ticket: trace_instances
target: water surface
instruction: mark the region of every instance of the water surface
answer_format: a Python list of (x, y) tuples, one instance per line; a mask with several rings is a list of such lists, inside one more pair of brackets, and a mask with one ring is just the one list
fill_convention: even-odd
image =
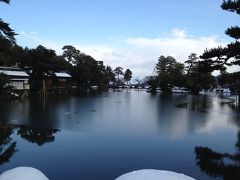
[[(141, 169), (157, 169), (168, 170), (186, 174), (197, 179), (226, 179), (230, 177), (228, 172), (239, 178), (238, 173), (240, 162), (234, 158), (240, 151), (240, 114), (230, 100), (212, 96), (206, 96), (174, 95), (170, 96), (152, 95), (143, 91), (133, 91), (102, 93), (75, 97), (55, 98), (48, 98), (47, 100), (33, 99), (22, 101), (0, 102), (0, 122), (1, 126), (0, 137), (0, 172), (19, 166), (31, 166), (39, 169), (51, 179), (84, 179), (99, 179), (110, 180), (130, 171)], [(217, 160), (215, 154), (219, 155)]]

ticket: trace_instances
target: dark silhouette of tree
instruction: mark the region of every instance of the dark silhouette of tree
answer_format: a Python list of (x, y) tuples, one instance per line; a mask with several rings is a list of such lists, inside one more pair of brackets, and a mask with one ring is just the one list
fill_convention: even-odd
[(115, 76), (110, 66), (105, 67), (102, 61), (98, 61), (89, 55), (82, 53), (74, 47), (69, 45), (63, 47), (63, 54), (60, 56), (57, 55), (54, 50), (45, 47), (41, 45), (35, 48), (30, 49), (28, 48), (23, 49), (22, 47), (17, 45), (13, 45), (10, 41), (5, 38), (0, 36), (0, 66), (12, 66), (17, 64), (21, 68), (25, 70), (31, 77), (31, 91), (38, 91), (43, 89), (45, 80), (54, 76), (54, 72), (66, 72), (72, 75), (72, 78), (76, 85), (81, 86), (83, 89), (88, 88), (93, 85), (96, 85), (104, 88), (108, 87), (110, 81), (115, 82)]
[[(16, 41), (14, 36), (17, 35), (14, 31), (14, 30), (11, 29), (8, 23), (4, 22), (1, 18), (0, 20), (0, 36), (2, 36), (8, 39), (8, 41), (9, 39), (11, 43), (15, 44), (15, 40)], [(0, 0), (0, 2), (4, 2), (8, 4), (10, 3), (10, 0)]]
[(108, 87), (110, 82), (115, 82), (116, 80), (115, 81), (115, 76), (113, 71), (111, 67), (110, 66), (106, 66), (105, 72), (105, 76)]
[(92, 85), (98, 85), (100, 86), (105, 83), (105, 66), (104, 66), (102, 61), (97, 61), (92, 57), (83, 53), (81, 53), (76, 57), (75, 62), (75, 66), (74, 64), (72, 75), (73, 73), (73, 78), (76, 80), (77, 84), (84, 87), (88, 87)]
[(44, 145), (45, 143), (49, 143), (54, 141), (55, 139), (54, 134), (58, 132), (59, 130), (48, 128), (32, 128), (25, 126), (19, 126), (17, 133), (19, 135), (24, 139), (32, 143), (35, 143), (39, 145), (40, 146)]
[(11, 53), (12, 51), (12, 49), (13, 45), (11, 41), (7, 39), (3, 36), (0, 35), (0, 66), (4, 66), (13, 65), (16, 63), (16, 59), (14, 60)]
[(43, 78), (47, 73), (49, 76), (54, 69), (54, 62), (53, 60), (56, 55), (55, 51), (51, 49), (47, 49), (47, 48), (41, 45), (40, 44), (37, 48), (31, 49), (25, 49), (26, 53), (25, 61), (22, 62), (21, 66), (24, 67), (28, 67), (30, 71), (28, 73), (32, 75), (34, 77), (38, 77)]
[[(205, 50), (201, 57), (201, 58), (205, 60), (201, 63), (205, 66), (203, 66), (202, 71), (208, 71), (208, 72), (216, 70), (225, 70), (227, 65), (228, 66), (235, 65), (240, 65), (240, 41), (239, 43), (240, 35), (240, 27), (238, 26), (233, 26), (229, 28), (225, 31), (227, 35), (235, 39), (235, 42), (229, 44), (225, 47), (221, 47), (221, 46), (209, 50)], [(229, 0), (227, 1), (223, 1), (222, 5), (221, 6), (223, 10), (228, 10), (226, 11), (234, 12), (240, 15), (240, 1), (238, 0)]]
[(2, 73), (0, 73), (0, 90), (4, 90), (6, 87), (6, 85), (9, 81), (8, 77), (6, 77), (8, 76)]
[(157, 78), (159, 82), (159, 84), (164, 94), (170, 92), (172, 86), (176, 85), (179, 86), (183, 85), (184, 71), (184, 64), (180, 63), (177, 62), (173, 57), (169, 56), (165, 57), (166, 56), (161, 56), (158, 58), (158, 62), (156, 65), (157, 72), (158, 76)]
[(91, 56), (81, 52), (74, 47), (69, 45), (63, 47), (63, 55), (61, 55), (74, 65), (73, 66), (71, 72), (72, 75), (74, 80), (76, 81), (77, 85), (82, 86), (85, 90), (85, 88), (89, 88), (90, 86), (95, 85), (102, 87), (106, 87), (112, 79), (112, 70), (108, 68), (105, 68), (105, 67), (102, 61), (98, 61), (96, 60)]
[(13, 50), (13, 54), (17, 55), (16, 52), (18, 52), (20, 57), (18, 59), (18, 63), (21, 68), (24, 68), (31, 77), (31, 88), (33, 91), (42, 89), (43, 87), (44, 80), (49, 77), (53, 76), (54, 72), (65, 71), (67, 72), (71, 70), (72, 65), (68, 62), (62, 57), (56, 55), (55, 51), (51, 49), (47, 49), (46, 47), (40, 45), (36, 48), (31, 49), (25, 48), (23, 52), (21, 52), (21, 49), (16, 49), (15, 52)]
[(10, 161), (10, 159), (14, 154), (17, 150), (16, 149), (16, 141), (13, 141), (11, 137), (10, 136), (12, 135), (14, 128), (10, 126), (4, 126), (0, 127), (1, 132), (0, 135), (0, 165), (1, 165)]
[[(219, 47), (208, 50), (205, 51), (201, 57), (205, 61), (201, 62), (202, 66), (201, 71), (204, 72), (208, 72), (216, 70), (220, 70), (222, 71), (226, 70), (226, 67), (229, 66), (236, 65), (240, 66), (240, 41), (239, 43), (240, 35), (240, 27), (238, 26), (233, 26), (229, 28), (224, 32), (229, 36), (231, 37), (236, 41), (229, 44), (225, 47)], [(228, 11), (236, 13), (238, 15), (240, 15), (240, 1), (238, 0), (228, 0), (226, 1), (224, 0), (221, 6), (222, 9)], [(240, 88), (239, 86), (235, 89), (239, 91), (239, 101), (240, 99)], [(235, 84), (239, 84), (239, 79), (235, 79)]]
[(77, 57), (81, 55), (81, 52), (74, 47), (70, 45), (67, 45), (62, 48), (63, 52), (62, 56), (68, 60), (68, 62), (70, 62), (74, 64), (76, 63), (76, 59), (79, 58)]
[(8, 4), (10, 3), (10, 0), (0, 0), (0, 2), (4, 2)]
[(188, 75), (193, 72), (197, 70), (194, 69), (196, 69), (198, 62), (199, 58), (198, 58), (196, 53), (192, 53), (188, 56), (188, 60), (184, 62), (187, 64), (186, 69), (187, 73), (185, 74)]
[(240, 72), (229, 73), (225, 71), (221, 71), (220, 75), (217, 76), (218, 82), (220, 86), (227, 86), (233, 89), (235, 89), (239, 88), (240, 84), (240, 81), (236, 81), (239, 80), (240, 80)]
[(157, 92), (158, 84), (159, 86), (158, 79), (156, 78), (150, 78), (147, 83), (148, 83), (148, 84), (150, 87), (149, 91), (154, 94), (155, 93)]
[(195, 53), (192, 53), (188, 58), (188, 60), (184, 62), (187, 64), (186, 68), (187, 72), (185, 80), (186, 87), (190, 90), (192, 94), (198, 94), (201, 89), (208, 89), (212, 86), (214, 85), (214, 78), (211, 74), (211, 72), (202, 72), (200, 69), (202, 65), (199, 61), (199, 59)]
[(92, 70), (96, 73), (94, 73), (94, 77), (92, 83), (93, 84), (97, 85), (103, 89), (106, 87), (107, 87), (108, 83), (106, 80), (106, 69), (103, 63), (103, 61), (95, 61), (97, 62), (97, 66), (94, 66), (94, 70)]
[(129, 82), (132, 78), (132, 71), (129, 69), (127, 69), (124, 74), (124, 79), (127, 83), (128, 86)]
[(117, 84), (121, 84), (120, 79), (120, 75), (124, 75), (123, 70), (123, 68), (121, 67), (116, 67), (113, 72), (114, 72), (115, 76), (117, 76)]

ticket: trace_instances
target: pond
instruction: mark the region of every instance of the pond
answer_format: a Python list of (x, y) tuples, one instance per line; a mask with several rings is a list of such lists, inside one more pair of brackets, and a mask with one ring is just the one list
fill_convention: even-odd
[(197, 179), (240, 179), (240, 113), (231, 102), (234, 97), (225, 98), (214, 96), (169, 95), (165, 96), (158, 94), (154, 95), (141, 91), (132, 90), (119, 92), (108, 92), (61, 98), (49, 98), (45, 100), (37, 99), (31, 99), (23, 101), (0, 102), (0, 172), (19, 166), (29, 166), (37, 168), (52, 180), (83, 179), (111, 180), (123, 174), (134, 170), (145, 169), (156, 169), (173, 171), (191, 176)]

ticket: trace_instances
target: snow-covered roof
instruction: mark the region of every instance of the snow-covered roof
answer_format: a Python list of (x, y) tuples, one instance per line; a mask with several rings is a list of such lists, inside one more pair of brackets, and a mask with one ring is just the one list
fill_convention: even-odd
[(12, 76), (24, 77), (28, 77), (30, 76), (26, 73), (22, 71), (14, 71), (4, 70), (0, 70), (0, 73), (7, 74), (5, 75)]
[(66, 73), (55, 73), (56, 77), (70, 78), (71, 78), (71, 75), (70, 75)]
[(12, 81), (23, 81), (28, 80), (27, 76), (26, 78), (11, 78)]

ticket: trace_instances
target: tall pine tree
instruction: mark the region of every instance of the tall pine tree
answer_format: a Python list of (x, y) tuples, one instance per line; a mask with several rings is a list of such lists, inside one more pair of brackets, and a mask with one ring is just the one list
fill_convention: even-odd
[[(205, 51), (201, 57), (200, 55), (200, 57), (205, 60), (201, 63), (206, 66), (201, 70), (208, 71), (221, 70), (225, 70), (227, 66), (238, 65), (240, 66), (240, 41), (239, 43), (240, 35), (240, 27), (236, 25), (229, 28), (224, 32), (230, 37), (234, 38), (235, 42), (233, 42), (224, 47), (219, 46), (219, 47), (208, 50)], [(221, 6), (222, 9), (225, 10), (236, 13), (240, 16), (240, 0), (228, 0), (226, 1), (224, 0)]]

